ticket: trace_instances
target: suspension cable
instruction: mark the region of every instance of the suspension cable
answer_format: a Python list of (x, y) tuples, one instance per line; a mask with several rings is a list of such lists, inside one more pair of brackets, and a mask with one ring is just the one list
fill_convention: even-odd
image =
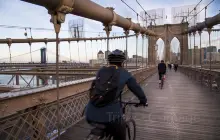
[[(187, 21), (189, 21), (194, 18), (196, 18), (194, 16), (196, 16), (205, 9), (207, 9), (207, 8), (210, 4), (214, 2), (214, 0), (213, 0), (210, 2), (204, 7), (190, 19)], [(194, 10), (194, 9), (193, 8), (193, 10)], [(205, 16), (206, 18), (206, 15)]]
[(121, 0), (122, 2), (134, 12), (144, 20), (145, 20), (142, 16), (137, 13), (134, 9), (125, 2), (123, 1), (125, 0)]
[[(44, 28), (40, 28), (30, 27), (18, 26), (10, 25), (6, 25), (0, 24), (1, 29), (2, 28), (4, 28), (15, 29), (13, 28), (20, 29), (25, 29), (38, 30), (43, 31), (41, 30), (48, 31), (54, 31), (54, 29)], [(102, 34), (106, 32), (102, 32), (88, 31), (80, 31), (78, 32), (82, 32), (97, 33), (102, 33)], [(65, 29), (63, 30), (59, 30), (62, 31), (68, 32), (70, 31)], [(121, 32), (116, 32), (119, 33), (123, 33)]]
[[(30, 52), (26, 53), (18, 55), (11, 57), (12, 58), (18, 57), (21, 56), (28, 54), (30, 54)], [(6, 57), (4, 58), (0, 58), (0, 60), (8, 59), (10, 58)], [(32, 51), (33, 52), (39, 51), (41, 49), (36, 50)]]
[(139, 0), (136, 0), (136, 1), (140, 7), (144, 10), (145, 14), (148, 15), (149, 18), (151, 18), (151, 17), (147, 12), (138, 1)]
[(197, 9), (197, 6), (203, 1), (201, 0), (199, 1), (201, 2), (198, 2), (196, 6), (189, 12), (187, 17), (189, 17), (189, 16), (193, 11), (196, 7)]

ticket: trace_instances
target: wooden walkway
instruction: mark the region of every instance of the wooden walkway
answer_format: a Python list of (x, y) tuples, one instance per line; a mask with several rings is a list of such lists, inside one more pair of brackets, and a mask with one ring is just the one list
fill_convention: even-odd
[[(137, 136), (136, 140), (220, 140), (220, 94), (215, 93), (210, 91), (206, 88), (202, 87), (198, 84), (195, 83), (182, 74), (181, 73), (169, 72), (166, 79), (165, 86), (163, 90), (159, 89), (158, 84), (158, 77), (156, 74), (143, 83), (143, 88), (148, 98), (149, 108), (141, 108), (143, 107), (136, 108), (132, 112), (136, 122), (137, 126)], [(61, 140), (83, 140), (87, 136), (90, 131), (91, 127), (83, 120), (71, 128), (61, 135)], [(133, 95), (129, 93), (125, 96), (130, 97)]]

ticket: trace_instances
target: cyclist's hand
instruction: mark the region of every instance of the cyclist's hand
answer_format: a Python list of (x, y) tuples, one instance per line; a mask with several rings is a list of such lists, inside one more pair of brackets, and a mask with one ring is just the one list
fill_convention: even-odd
[(145, 103), (147, 104), (143, 105), (147, 107), (148, 105), (148, 103)]
[(139, 104), (142, 106), (147, 107), (148, 105), (147, 101), (145, 104)]

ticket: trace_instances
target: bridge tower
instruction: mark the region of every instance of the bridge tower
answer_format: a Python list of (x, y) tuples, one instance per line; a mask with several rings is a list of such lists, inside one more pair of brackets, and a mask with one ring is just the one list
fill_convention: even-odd
[(172, 39), (175, 37), (179, 40), (180, 44), (180, 63), (183, 64), (188, 64), (188, 39), (187, 35), (182, 35), (182, 33), (188, 29), (188, 23), (183, 23), (179, 24), (169, 24), (154, 26), (148, 27), (150, 28), (159, 36), (153, 37), (155, 36), (149, 36), (149, 40), (148, 45), (149, 45), (148, 52), (149, 60), (149, 64), (155, 64), (156, 60), (155, 49), (155, 45), (158, 39), (161, 38), (164, 42), (164, 58), (165, 62), (170, 62), (170, 48)]

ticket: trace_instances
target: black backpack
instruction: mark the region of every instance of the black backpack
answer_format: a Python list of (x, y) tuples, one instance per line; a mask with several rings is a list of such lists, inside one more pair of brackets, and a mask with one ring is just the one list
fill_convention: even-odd
[(120, 73), (119, 69), (116, 68), (118, 67), (103, 67), (101, 71), (99, 71), (96, 77), (91, 86), (90, 93), (90, 102), (96, 107), (103, 107), (115, 101), (118, 97), (116, 97), (116, 96), (118, 89), (118, 85), (120, 78)]

